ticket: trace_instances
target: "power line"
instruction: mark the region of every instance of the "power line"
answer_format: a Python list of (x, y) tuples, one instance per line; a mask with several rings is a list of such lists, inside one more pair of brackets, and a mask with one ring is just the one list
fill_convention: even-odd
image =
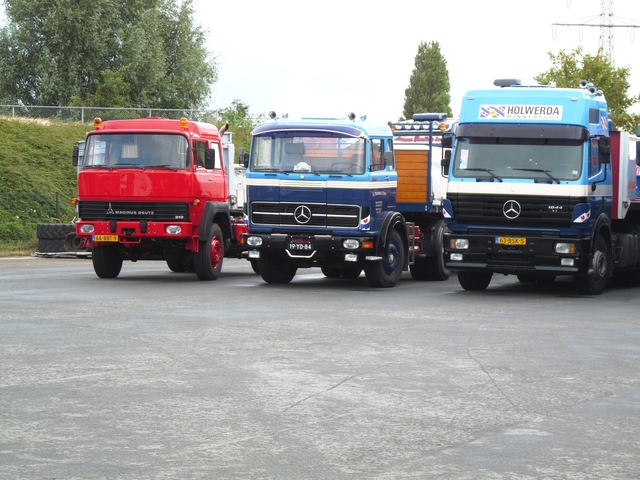
[[(640, 25), (633, 23), (615, 23), (613, 18), (618, 18), (613, 15), (613, 0), (601, 0), (601, 12), (599, 16), (592, 17), (586, 21), (579, 19), (569, 23), (552, 23), (552, 26), (560, 26), (583, 27), (600, 27), (599, 49), (607, 56), (613, 68), (615, 65), (613, 30), (615, 28), (628, 28), (632, 29), (640, 28)], [(600, 20), (595, 23), (585, 23), (596, 19)]]

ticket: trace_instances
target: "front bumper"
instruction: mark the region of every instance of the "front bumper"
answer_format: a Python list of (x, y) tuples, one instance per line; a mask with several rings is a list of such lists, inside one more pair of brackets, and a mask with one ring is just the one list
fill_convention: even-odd
[(312, 266), (333, 265), (337, 263), (346, 262), (357, 264), (369, 260), (379, 260), (380, 258), (374, 256), (375, 248), (375, 240), (371, 237), (324, 235), (274, 234), (250, 234), (243, 234), (243, 242), (248, 251), (248, 258), (253, 259), (259, 258), (261, 252), (285, 252), (288, 257), (300, 265)]
[[(588, 273), (591, 238), (566, 238), (555, 236), (534, 236), (500, 232), (496, 233), (470, 234), (459, 234), (447, 231), (444, 236), (445, 264), (450, 270), (480, 270), (506, 274), (522, 274), (533, 273), (565, 275)], [(556, 253), (556, 247), (558, 243), (573, 245), (573, 250), (569, 253)], [(453, 246), (461, 241), (468, 241), (468, 248), (462, 249)], [(525, 244), (507, 244), (499, 242), (515, 242), (517, 241)]]

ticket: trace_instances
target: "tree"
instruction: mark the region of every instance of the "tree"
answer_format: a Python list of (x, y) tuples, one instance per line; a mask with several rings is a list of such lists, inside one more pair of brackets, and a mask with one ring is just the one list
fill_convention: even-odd
[(630, 75), (630, 67), (614, 68), (608, 58), (600, 51), (594, 56), (583, 53), (581, 46), (570, 52), (561, 51), (556, 55), (548, 53), (553, 67), (534, 78), (539, 84), (554, 84), (558, 87), (578, 87), (581, 80), (586, 80), (604, 93), (614, 126), (633, 133), (640, 122), (640, 115), (628, 112), (629, 108), (640, 101), (640, 94), (631, 96), (627, 93), (630, 87), (628, 79)]
[(430, 43), (420, 42), (415, 59), (415, 65), (410, 78), (409, 86), (405, 91), (405, 101), (403, 111), (403, 119), (411, 119), (414, 113), (447, 113), (448, 117), (453, 115), (450, 106), (450, 83), (446, 60), (440, 51), (439, 43), (435, 41)]
[(234, 132), (233, 142), (237, 151), (242, 148), (245, 154), (249, 152), (251, 137), (251, 132), (257, 123), (249, 114), (249, 107), (239, 99), (234, 99), (232, 103), (229, 107), (219, 110), (219, 115), (221, 120), (221, 124), (228, 123), (230, 131)]
[(203, 30), (194, 24), (192, 0), (5, 0), (8, 25), (0, 30), (0, 100), (5, 103), (32, 105), (65, 105), (82, 103), (88, 106), (98, 101), (103, 106), (125, 106), (156, 108), (201, 108), (208, 98), (211, 85), (217, 80), (217, 66), (214, 59), (209, 59)]

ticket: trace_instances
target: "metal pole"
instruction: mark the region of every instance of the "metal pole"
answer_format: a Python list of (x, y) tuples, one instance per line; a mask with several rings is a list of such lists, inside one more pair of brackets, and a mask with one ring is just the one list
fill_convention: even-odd
[(60, 219), (59, 201), (59, 192), (56, 192), (56, 218)]

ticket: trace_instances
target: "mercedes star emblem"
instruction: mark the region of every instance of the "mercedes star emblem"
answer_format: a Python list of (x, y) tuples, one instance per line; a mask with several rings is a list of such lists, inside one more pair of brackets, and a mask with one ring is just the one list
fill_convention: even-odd
[(308, 223), (311, 219), (312, 214), (310, 208), (305, 205), (301, 205), (296, 208), (294, 212), (294, 217), (296, 221), (300, 224), (304, 224)]
[(518, 217), (521, 213), (521, 205), (517, 201), (513, 200), (508, 200), (503, 206), (503, 213), (507, 218), (512, 220)]

